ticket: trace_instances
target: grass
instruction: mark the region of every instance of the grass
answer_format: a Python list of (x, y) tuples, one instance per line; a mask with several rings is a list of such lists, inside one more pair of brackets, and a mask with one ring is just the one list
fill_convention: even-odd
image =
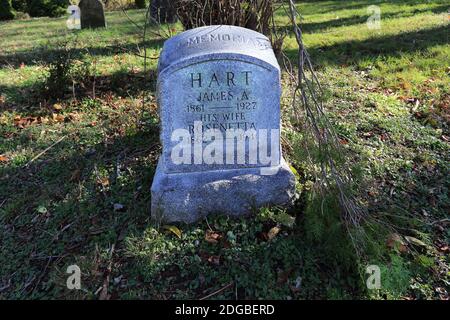
[[(354, 156), (363, 178), (362, 188), (371, 215), (399, 228), (395, 229), (366, 226), (368, 235), (373, 236), (364, 262), (355, 255), (339, 221), (335, 200), (331, 197), (319, 208), (311, 188), (314, 178), (307, 172), (302, 150), (296, 144), (303, 136), (286, 126), (285, 136), (293, 147), (286, 155), (299, 174), (297, 205), (288, 212), (264, 209), (247, 218), (212, 217), (193, 225), (177, 225), (181, 236), (149, 220), (150, 187), (160, 149), (158, 138), (158, 118), (154, 90), (156, 59), (151, 59), (144, 68), (141, 33), (122, 12), (107, 12), (108, 29), (68, 33), (64, 19), (41, 19), (0, 23), (0, 247), (0, 299), (45, 298), (124, 298), (151, 299), (202, 298), (224, 287), (214, 298), (335, 299), (396, 299), (401, 298), (442, 299), (447, 297), (450, 286), (448, 251), (450, 235), (448, 227), (448, 154), (449, 58), (447, 4), (443, 1), (379, 1), (382, 23), (379, 31), (366, 28), (367, 8), (374, 1), (304, 1), (299, 4), (304, 31), (304, 41), (314, 61), (324, 88), (327, 109), (343, 145)], [(59, 98), (43, 95), (49, 64), (67, 53), (79, 67), (87, 61), (90, 69), (77, 68), (74, 86), (62, 86)], [(380, 265), (381, 273), (381, 290), (367, 290), (365, 269), (368, 264)], [(82, 269), (82, 290), (66, 289), (67, 267), (76, 263)], [(164, 40), (151, 32), (146, 39), (148, 56), (156, 58)], [(283, 48), (289, 57), (295, 54), (294, 37), (290, 33)], [(128, 10), (129, 18), (143, 24), (143, 10)], [(283, 103), (283, 121), (289, 122), (289, 107)], [(281, 25), (288, 22), (282, 11), (276, 16)], [(273, 227), (281, 230), (272, 240), (267, 238)], [(293, 227), (286, 223), (286, 215), (296, 218)], [(210, 241), (211, 232), (219, 240)], [(143, 91), (147, 102), (142, 106)]]

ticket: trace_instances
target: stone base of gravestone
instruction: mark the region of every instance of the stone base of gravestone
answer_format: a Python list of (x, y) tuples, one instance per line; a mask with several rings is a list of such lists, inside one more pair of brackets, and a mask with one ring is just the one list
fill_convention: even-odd
[(249, 214), (266, 205), (290, 205), (295, 192), (295, 177), (283, 158), (279, 166), (271, 167), (267, 175), (261, 175), (261, 168), (251, 168), (243, 169), (170, 174), (164, 173), (164, 167), (160, 159), (151, 189), (152, 203), (151, 211), (153, 219), (169, 222), (180, 221), (190, 223), (210, 214), (221, 214), (225, 213), (231, 216), (237, 216)]

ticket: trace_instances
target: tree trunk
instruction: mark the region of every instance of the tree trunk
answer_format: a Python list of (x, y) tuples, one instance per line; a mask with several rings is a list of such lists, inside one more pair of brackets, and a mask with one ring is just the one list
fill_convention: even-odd
[(177, 18), (176, 11), (172, 3), (174, 1), (166, 0), (152, 0), (150, 4), (150, 22), (157, 23), (172, 23), (176, 22)]

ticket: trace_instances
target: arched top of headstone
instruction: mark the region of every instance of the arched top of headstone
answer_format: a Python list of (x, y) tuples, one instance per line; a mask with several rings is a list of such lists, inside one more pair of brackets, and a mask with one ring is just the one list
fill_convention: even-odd
[(81, 10), (86, 9), (104, 9), (103, 3), (101, 1), (97, 0), (81, 0), (78, 6), (79, 6)]
[(255, 31), (241, 27), (225, 25), (216, 25), (196, 28), (181, 33), (167, 40), (164, 45), (159, 61), (159, 73), (169, 66), (188, 60), (193, 60), (197, 57), (212, 55), (229, 54), (235, 54), (241, 56), (245, 56), (268, 63), (279, 70), (279, 65), (272, 49), (270, 40), (264, 35)]
[(77, 5), (76, 5), (70, 5), (69, 7), (68, 5), (67, 12), (67, 13), (71, 14), (78, 13), (79, 15), (80, 9)]

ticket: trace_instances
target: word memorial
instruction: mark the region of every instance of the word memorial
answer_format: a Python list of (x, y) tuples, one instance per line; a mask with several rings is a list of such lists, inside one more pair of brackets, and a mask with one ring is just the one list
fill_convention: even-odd
[[(295, 177), (283, 158), (280, 143), (280, 98), (281, 94), (280, 69), (268, 38), (257, 32), (239, 27), (221, 25), (197, 28), (182, 33), (166, 41), (159, 60), (157, 96), (161, 122), (161, 132), (162, 154), (159, 160), (152, 186), (152, 217), (166, 221), (176, 221), (193, 222), (209, 214), (245, 215), (260, 207), (268, 205), (290, 205), (295, 187)], [(214, 41), (199, 41), (203, 39), (214, 39)]]

